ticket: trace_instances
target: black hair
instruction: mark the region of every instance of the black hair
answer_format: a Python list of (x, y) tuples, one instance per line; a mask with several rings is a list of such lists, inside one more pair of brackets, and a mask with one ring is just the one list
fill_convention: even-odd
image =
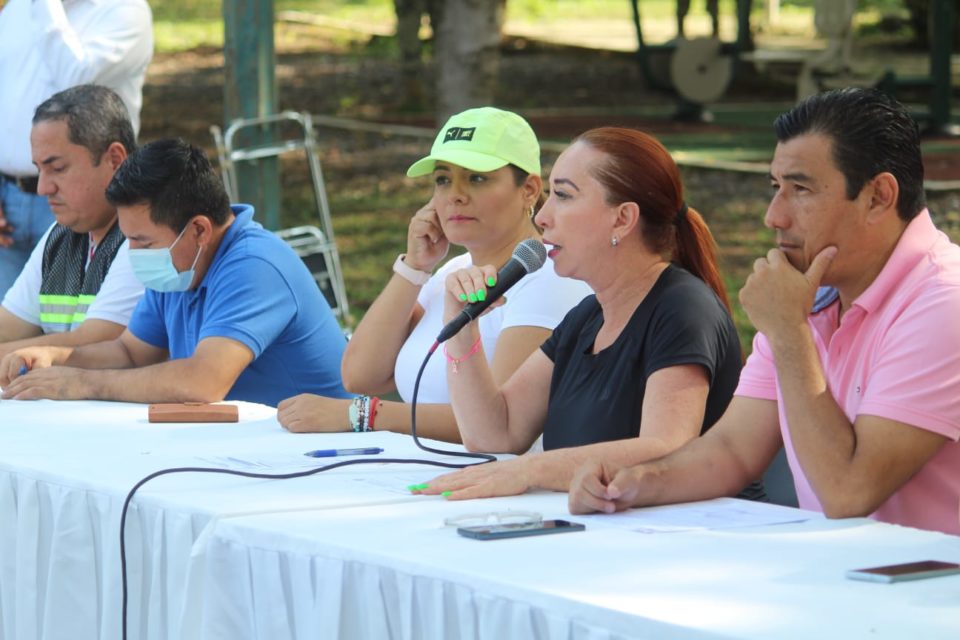
[(100, 159), (112, 143), (119, 142), (130, 155), (136, 148), (136, 138), (127, 108), (120, 97), (112, 90), (101, 85), (85, 84), (72, 87), (55, 94), (36, 107), (32, 121), (33, 125), (49, 121), (65, 121), (68, 129), (68, 138), (71, 143), (85, 147), (91, 155), (94, 165), (99, 165)]
[[(519, 187), (523, 186), (527, 179), (531, 174), (518, 166), (511, 163), (507, 165), (511, 170), (513, 174), (515, 185)], [(539, 210), (545, 202), (546, 198), (545, 194), (541, 191), (534, 206), (534, 210)], [(540, 231), (539, 227), (536, 228)], [(535, 222), (534, 225), (536, 227)]]
[(129, 156), (116, 172), (106, 190), (106, 198), (113, 206), (149, 205), (151, 222), (168, 227), (179, 233), (195, 215), (205, 215), (217, 226), (226, 222), (231, 211), (229, 200), (222, 181), (212, 167), (204, 151), (179, 139), (164, 139), (146, 144)]
[(923, 183), (923, 168), (918, 127), (903, 105), (888, 95), (873, 89), (845, 88), (816, 95), (806, 99), (776, 119), (774, 127), (778, 141), (785, 142), (804, 134), (823, 134), (831, 140), (833, 161), (845, 177), (847, 198), (855, 199), (866, 183), (882, 172), (888, 172), (896, 178), (899, 186), (897, 205), (898, 216), (905, 221), (913, 219), (926, 205)]

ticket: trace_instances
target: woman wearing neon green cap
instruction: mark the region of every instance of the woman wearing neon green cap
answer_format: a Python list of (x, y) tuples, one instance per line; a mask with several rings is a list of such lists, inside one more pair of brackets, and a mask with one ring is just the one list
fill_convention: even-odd
[[(473, 264), (505, 265), (519, 241), (540, 236), (532, 218), (542, 193), (539, 143), (529, 124), (517, 114), (485, 106), (452, 116), (437, 135), (430, 154), (412, 165), (406, 174), (412, 177), (431, 175), (435, 184), (433, 198), (414, 215), (409, 225), (406, 252), (397, 257), (392, 278), (364, 316), (347, 347), (342, 366), (343, 384), (351, 391), (366, 394), (352, 401), (303, 394), (279, 403), (278, 418), (283, 426), (294, 432), (389, 430), (410, 433), (410, 402), (414, 380), (423, 359), (443, 325), (445, 275)], [(475, 351), (482, 346), (494, 378), (504, 382), (524, 359), (541, 345), (564, 315), (591, 291), (583, 282), (557, 276), (549, 263), (510, 289), (507, 302), (481, 317)], [(449, 400), (445, 359), (434, 357), (425, 370), (418, 395), (417, 434), (452, 441), (460, 438)], [(404, 403), (380, 401), (374, 394), (398, 391)], [(440, 266), (453, 244), (468, 251)], [(447, 359), (455, 360), (467, 354), (445, 351)]]
[[(559, 157), (550, 175), (551, 195), (535, 217), (558, 274), (583, 280), (595, 291), (568, 314), (546, 342), (505, 382), (497, 381), (481, 356), (464, 360), (448, 373), (451, 398), (464, 444), (474, 451), (523, 453), (542, 434), (544, 452), (472, 467), (436, 478), (421, 492), (463, 499), (517, 494), (535, 488), (566, 491), (578, 466), (589, 459), (625, 466), (663, 456), (704, 432), (722, 415), (737, 385), (742, 362), (739, 342), (716, 261), (713, 239), (701, 215), (685, 204), (678, 168), (665, 148), (654, 138), (640, 131), (610, 127), (590, 130), (578, 137)], [(462, 309), (461, 294), (478, 289), (496, 269), (488, 266), (466, 268), (448, 277), (445, 319), (452, 319)], [(476, 329), (472, 324), (448, 341), (449, 349), (462, 354), (475, 341)], [(751, 486), (742, 497), (762, 497), (760, 486)]]

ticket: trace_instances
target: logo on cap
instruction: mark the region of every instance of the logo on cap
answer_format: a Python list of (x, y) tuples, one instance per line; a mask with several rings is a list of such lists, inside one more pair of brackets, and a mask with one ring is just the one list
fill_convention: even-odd
[(452, 141), (472, 141), (476, 128), (476, 127), (465, 128), (461, 127), (452, 127), (447, 130), (444, 139), (444, 143)]

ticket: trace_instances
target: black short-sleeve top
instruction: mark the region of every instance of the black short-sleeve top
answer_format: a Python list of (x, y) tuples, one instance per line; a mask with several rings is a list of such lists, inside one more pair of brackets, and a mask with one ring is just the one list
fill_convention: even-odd
[(541, 349), (554, 363), (543, 442), (545, 450), (576, 446), (636, 437), (639, 433), (646, 382), (650, 375), (663, 368), (688, 364), (700, 364), (706, 370), (710, 384), (701, 434), (723, 414), (736, 389), (742, 362), (738, 336), (730, 315), (715, 293), (702, 281), (680, 267), (671, 264), (662, 273), (614, 343), (598, 353), (593, 354), (593, 345), (603, 322), (602, 310), (595, 296), (589, 296), (568, 313)]

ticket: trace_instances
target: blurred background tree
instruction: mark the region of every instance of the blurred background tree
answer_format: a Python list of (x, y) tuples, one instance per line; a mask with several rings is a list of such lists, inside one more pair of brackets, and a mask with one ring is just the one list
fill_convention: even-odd
[(401, 59), (405, 95), (403, 101), (406, 106), (414, 108), (423, 104), (422, 67), (423, 44), (419, 33), (425, 15), (433, 31), (433, 49), (436, 71), (435, 111), (438, 124), (442, 123), (451, 115), (469, 108), (492, 103), (497, 83), (500, 54), (500, 44), (507, 0), (394, 0), (397, 22), (397, 38)]

